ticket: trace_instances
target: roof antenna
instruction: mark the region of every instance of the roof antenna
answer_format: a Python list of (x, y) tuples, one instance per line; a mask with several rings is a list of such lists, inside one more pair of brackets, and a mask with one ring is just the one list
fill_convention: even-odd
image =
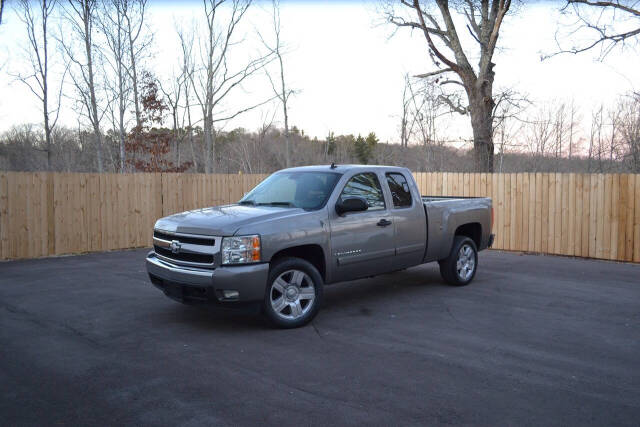
[(335, 162), (332, 162), (330, 168), (330, 169), (334, 169), (338, 167), (337, 166), (336, 167)]

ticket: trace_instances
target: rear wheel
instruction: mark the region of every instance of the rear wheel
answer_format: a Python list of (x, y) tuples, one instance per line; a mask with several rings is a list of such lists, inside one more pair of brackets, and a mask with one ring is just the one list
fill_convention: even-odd
[(452, 285), (459, 286), (463, 286), (469, 284), (473, 279), (477, 270), (478, 261), (477, 248), (473, 240), (464, 236), (455, 236), (452, 250), (448, 258), (439, 262), (441, 275), (446, 282)]
[(310, 263), (300, 258), (284, 258), (275, 262), (271, 267), (263, 307), (263, 311), (267, 318), (276, 326), (283, 328), (293, 328), (303, 326), (314, 318), (318, 311), (323, 293), (323, 281), (319, 271)]

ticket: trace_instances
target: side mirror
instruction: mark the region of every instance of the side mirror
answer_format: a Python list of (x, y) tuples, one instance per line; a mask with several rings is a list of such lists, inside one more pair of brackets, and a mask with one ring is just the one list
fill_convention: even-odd
[(340, 215), (349, 212), (356, 212), (365, 211), (368, 209), (368, 205), (366, 201), (362, 198), (356, 197), (350, 197), (336, 203), (335, 208), (336, 212)]

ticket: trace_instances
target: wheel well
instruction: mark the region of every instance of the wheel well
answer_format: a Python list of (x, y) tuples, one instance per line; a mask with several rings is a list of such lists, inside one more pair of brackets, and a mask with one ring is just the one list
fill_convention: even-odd
[(469, 223), (462, 225), (457, 228), (454, 234), (457, 236), (459, 235), (468, 237), (473, 240), (477, 247), (479, 248), (481, 243), (482, 233), (482, 226), (478, 223)]
[(311, 244), (312, 245), (304, 245), (292, 247), (281, 250), (273, 255), (270, 262), (271, 263), (285, 257), (294, 257), (304, 259), (314, 265), (321, 275), (324, 281), (325, 280), (326, 264), (323, 250), (320, 246)]

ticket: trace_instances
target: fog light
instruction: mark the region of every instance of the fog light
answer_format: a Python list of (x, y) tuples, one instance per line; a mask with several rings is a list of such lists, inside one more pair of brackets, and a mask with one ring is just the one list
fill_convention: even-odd
[(224, 290), (222, 291), (224, 299), (238, 299), (239, 297), (239, 291), (235, 290)]

